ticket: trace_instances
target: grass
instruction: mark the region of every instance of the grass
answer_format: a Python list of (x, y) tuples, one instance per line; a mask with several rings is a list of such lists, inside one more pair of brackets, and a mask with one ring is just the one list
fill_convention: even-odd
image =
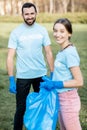
[[(37, 21), (40, 23), (53, 23), (56, 19), (65, 17), (66, 18), (70, 19), (72, 23), (82, 23), (86, 24), (87, 22), (87, 12), (75, 12), (73, 13), (70, 12), (66, 13), (51, 13), (53, 14), (49, 13), (38, 13), (37, 17)], [(22, 15), (6, 15), (4, 16), (0, 16), (0, 22), (5, 22), (8, 23), (6, 22), (19, 23), (23, 21), (23, 20), (21, 16)]]
[[(7, 49), (8, 39), (9, 35), (13, 28), (14, 28), (20, 23), (0, 23), (0, 130), (12, 130), (13, 126), (13, 120), (15, 109), (15, 95), (9, 93), (8, 91), (8, 87), (9, 85), (7, 72), (6, 67), (6, 65)], [(84, 87), (80, 89), (79, 90), (79, 94), (81, 98), (81, 101), (82, 105), (80, 113), (80, 117), (82, 128), (83, 130), (87, 130), (87, 25), (85, 24), (73, 24), (73, 28), (74, 32), (71, 40), (76, 46), (78, 50), (81, 60), (81, 69), (83, 74), (84, 80)], [(54, 56), (54, 58), (56, 54), (59, 49), (59, 47), (55, 42), (52, 33), (52, 28), (53, 24), (51, 23), (49, 24), (47, 23), (42, 24), (47, 28), (52, 42), (52, 48)], [(58, 130), (58, 128), (56, 129)]]

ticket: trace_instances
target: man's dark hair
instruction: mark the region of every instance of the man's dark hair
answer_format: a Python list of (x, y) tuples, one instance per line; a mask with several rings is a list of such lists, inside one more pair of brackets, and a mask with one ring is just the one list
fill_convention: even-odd
[(34, 7), (36, 14), (37, 12), (36, 6), (32, 3), (28, 2), (27, 2), (23, 4), (22, 9), (22, 15), (23, 13), (23, 8), (27, 8)]

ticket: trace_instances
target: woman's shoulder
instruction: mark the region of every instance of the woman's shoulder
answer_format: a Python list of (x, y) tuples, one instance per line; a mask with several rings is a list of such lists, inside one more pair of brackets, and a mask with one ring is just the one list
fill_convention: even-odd
[(68, 54), (66, 53), (70, 54), (74, 54), (78, 53), (77, 50), (77, 48), (73, 45), (70, 46), (64, 50), (64, 53)]

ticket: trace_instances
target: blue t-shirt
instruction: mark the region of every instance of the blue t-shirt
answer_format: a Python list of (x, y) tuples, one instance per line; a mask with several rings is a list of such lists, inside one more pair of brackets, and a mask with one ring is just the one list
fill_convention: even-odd
[(35, 25), (29, 26), (24, 23), (20, 25), (20, 26), (13, 30), (11, 34), (9, 39), (8, 48), (11, 48), (16, 49), (17, 57), (16, 67), (17, 71), (16, 76), (18, 78), (35, 78), (40, 77), (44, 75), (46, 75), (47, 71), (46, 66), (44, 59), (44, 57), (42, 51), (43, 46), (47, 46), (51, 44), (48, 34), (47, 30), (43, 27), (40, 25), (36, 23), (33, 24)]
[[(54, 65), (54, 68), (53, 81), (67, 81), (73, 79), (72, 72), (71, 74), (70, 68), (75, 66), (79, 66), (80, 62), (80, 59), (76, 49), (74, 46), (69, 46), (68, 48), (64, 49), (64, 50), (59, 52), (56, 57)], [(74, 89), (72, 88), (65, 88), (61, 89), (57, 89), (57, 90), (59, 93), (63, 92)]]

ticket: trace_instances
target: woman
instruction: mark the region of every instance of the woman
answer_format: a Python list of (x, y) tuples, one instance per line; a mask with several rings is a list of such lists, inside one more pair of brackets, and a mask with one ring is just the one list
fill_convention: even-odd
[(79, 119), (80, 103), (80, 98), (77, 91), (78, 91), (78, 87), (79, 89), (82, 85), (83, 87), (83, 79), (79, 65), (80, 65), (80, 59), (77, 51), (75, 46), (70, 42), (70, 39), (72, 35), (72, 27), (71, 23), (68, 19), (64, 18), (60, 18), (62, 19), (58, 19), (54, 24), (53, 29), (53, 34), (56, 40), (56, 41), (60, 47), (60, 50), (56, 56), (55, 62), (54, 64), (54, 68), (53, 79), (51, 80), (46, 77), (43, 77), (44, 82), (42, 82), (40, 87), (44, 87), (49, 90), (57, 88), (56, 89), (57, 91), (59, 96), (60, 104), (59, 120), (60, 126), (60, 130), (81, 130), (81, 127)]

